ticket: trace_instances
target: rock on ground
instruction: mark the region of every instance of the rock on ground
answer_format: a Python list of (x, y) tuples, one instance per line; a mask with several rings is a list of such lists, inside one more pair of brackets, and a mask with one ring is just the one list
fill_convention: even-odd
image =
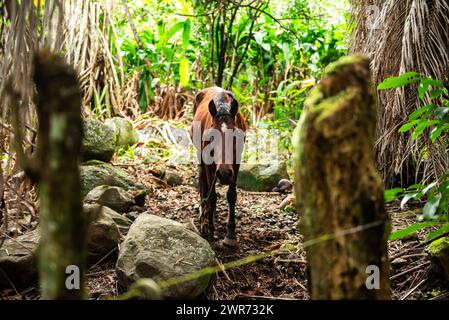
[(83, 160), (89, 160), (93, 159), (108, 162), (110, 161), (115, 151), (115, 138), (114, 131), (109, 127), (97, 120), (85, 120), (83, 130), (82, 150)]
[(112, 186), (102, 185), (96, 187), (87, 194), (84, 200), (87, 203), (95, 203), (111, 208), (111, 209), (120, 213), (126, 212), (134, 203), (129, 194), (123, 189), (116, 186)]
[(18, 287), (24, 287), (37, 280), (36, 252), (39, 239), (38, 230), (33, 231), (19, 236), (14, 239), (6, 239), (0, 249), (0, 269), (4, 272), (0, 272), (0, 286), (10, 287), (11, 283)]
[[(0, 249), (0, 268), (3, 272), (0, 271), (0, 287), (11, 287), (11, 283), (18, 288), (26, 287), (38, 280), (37, 260), (36, 258), (39, 241), (39, 232), (37, 229), (19, 236), (13, 239), (6, 239)], [(83, 207), (84, 212), (88, 215), (89, 224), (87, 237), (88, 241), (87, 246), (89, 256), (94, 258), (101, 257), (108, 253), (117, 246), (120, 238), (120, 233), (126, 234), (132, 223), (132, 221), (107, 207), (94, 204), (88, 204)]]
[(101, 206), (101, 210), (103, 210), (103, 214), (110, 216), (117, 226), (121, 234), (126, 235), (129, 229), (132, 224), (132, 220), (131, 220), (123, 215), (105, 206)]
[(82, 185), (82, 197), (86, 196), (91, 190), (98, 186), (102, 185), (117, 186), (122, 188), (127, 191), (134, 190), (134, 191), (139, 190), (144, 192), (145, 188), (142, 184), (134, 182), (132, 178), (124, 171), (111, 165), (111, 164), (95, 160), (90, 160), (81, 165), (80, 170), (80, 174)]
[(83, 208), (88, 217), (89, 224), (87, 233), (88, 251), (88, 256), (95, 257), (104, 256), (112, 250), (117, 247), (120, 237), (120, 232), (118, 227), (111, 215), (109, 215), (110, 211), (99, 205), (95, 204), (86, 204)]
[(283, 160), (278, 162), (271, 162), (260, 164), (241, 164), (238, 176), (237, 182), (237, 186), (244, 190), (250, 191), (265, 192), (269, 192), (273, 190), (278, 184), (281, 179), (289, 179), (287, 171), (287, 165)]
[(112, 129), (114, 133), (115, 143), (115, 147), (116, 149), (128, 147), (133, 145), (137, 143), (139, 139), (137, 131), (133, 127), (132, 123), (125, 119), (120, 117), (112, 117), (114, 118), (109, 118), (105, 121), (105, 125)]
[[(215, 254), (208, 242), (192, 231), (177, 222), (146, 213), (142, 213), (134, 222), (121, 246), (117, 264), (118, 282), (127, 289), (136, 280), (142, 278), (151, 278), (157, 282), (174, 278), (197, 271), (214, 264)], [(209, 275), (186, 282), (177, 284), (163, 289), (163, 296), (168, 299), (193, 299), (203, 292), (208, 286), (210, 279)]]
[(443, 237), (431, 243), (426, 249), (431, 261), (433, 271), (442, 275), (449, 280), (449, 237)]
[(174, 186), (178, 186), (183, 184), (183, 180), (181, 176), (175, 172), (171, 171), (165, 171), (163, 175), (163, 179), (167, 182), (168, 185), (174, 187)]

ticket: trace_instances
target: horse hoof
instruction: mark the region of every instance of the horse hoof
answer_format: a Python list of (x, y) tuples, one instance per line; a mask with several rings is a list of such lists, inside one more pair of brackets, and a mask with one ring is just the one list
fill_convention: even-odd
[(229, 247), (236, 247), (237, 245), (237, 240), (235, 239), (230, 239), (226, 237), (225, 237), (223, 241), (223, 244)]

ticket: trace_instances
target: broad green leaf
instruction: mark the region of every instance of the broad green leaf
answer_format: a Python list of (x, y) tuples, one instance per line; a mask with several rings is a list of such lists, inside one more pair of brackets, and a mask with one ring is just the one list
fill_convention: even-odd
[(162, 20), (158, 22), (157, 27), (158, 31), (158, 35), (159, 39), (162, 39), (165, 35), (165, 24)]
[(436, 126), (431, 132), (430, 138), (431, 138), (432, 143), (436, 143), (435, 142), (441, 135), (444, 129), (444, 126)]
[(438, 237), (447, 232), (449, 232), (449, 224), (445, 224), (439, 229), (428, 234), (427, 237), (428, 240), (432, 240)]
[(422, 222), (413, 224), (405, 228), (391, 233), (388, 240), (393, 241), (398, 240), (406, 237), (422, 229), (430, 227), (435, 225), (439, 223), (438, 222), (432, 221), (428, 221), (426, 222)]
[(184, 87), (188, 87), (190, 79), (190, 63), (188, 59), (186, 58), (182, 58), (180, 62), (179, 70), (180, 80), (180, 84)]
[(163, 54), (167, 60), (171, 60), (172, 58), (173, 53), (174, 53), (173, 49), (169, 47), (163, 47), (162, 50)]
[(426, 193), (437, 185), (437, 184), (436, 180), (435, 182), (431, 183), (425, 187), (422, 191), (422, 194), (425, 195)]
[(395, 188), (393, 189), (389, 189), (384, 191), (384, 198), (386, 203), (389, 203), (394, 201), (397, 199), (397, 195), (405, 190), (402, 188)]
[(435, 111), (435, 117), (439, 118), (443, 118), (449, 111), (449, 107), (441, 107), (436, 110)]
[(423, 213), (424, 217), (426, 220), (430, 220), (434, 219), (438, 209), (442, 195), (439, 193), (435, 195), (435, 196), (428, 200), (423, 209)]
[(165, 39), (167, 41), (169, 41), (173, 36), (184, 28), (184, 22), (178, 22), (169, 29), (166, 34)]
[(420, 79), (418, 73), (414, 72), (408, 72), (398, 77), (391, 77), (386, 79), (381, 83), (378, 86), (378, 90), (397, 88), (410, 84), (418, 82)]
[(419, 194), (419, 192), (415, 192), (413, 193), (407, 193), (403, 198), (400, 205), (401, 209), (404, 209), (405, 205), (412, 199), (418, 196)]
[(408, 191), (415, 191), (419, 190), (418, 191), (423, 189), (425, 186), (423, 184), (417, 183), (418, 184), (414, 184), (408, 187), (407, 190)]
[(419, 85), (418, 88), (418, 95), (420, 99), (424, 99), (425, 96), (428, 90), (429, 85), (428, 84), (426, 80), (427, 79), (423, 79)]
[(440, 89), (435, 89), (437, 90), (432, 90), (430, 93), (430, 99), (435, 99), (441, 96), (444, 92), (444, 90)]
[(427, 105), (423, 107), (418, 109), (412, 113), (409, 117), (409, 120), (415, 120), (421, 117), (425, 117), (424, 118), (428, 116), (436, 106), (434, 105)]
[(447, 182), (442, 183), (438, 189), (440, 192), (445, 193), (449, 191), (449, 181), (445, 181)]
[(190, 43), (191, 29), (191, 24), (190, 19), (186, 19), (184, 23), (183, 30), (182, 38), (183, 40), (183, 45), (186, 49)]
[(261, 46), (264, 50), (269, 51), (271, 51), (271, 47), (270, 44), (266, 43), (262, 43)]
[(441, 81), (429, 78), (426, 79), (426, 80), (428, 84), (434, 87), (439, 88), (444, 88), (445, 86)]
[(418, 126), (417, 126), (412, 135), (412, 139), (415, 139), (421, 135), (424, 131), (426, 129), (431, 126), (439, 123), (439, 121), (437, 120), (429, 120), (421, 122)]
[(403, 125), (399, 130), (400, 133), (403, 133), (409, 131), (411, 129), (416, 125), (422, 121), (420, 120), (413, 120)]

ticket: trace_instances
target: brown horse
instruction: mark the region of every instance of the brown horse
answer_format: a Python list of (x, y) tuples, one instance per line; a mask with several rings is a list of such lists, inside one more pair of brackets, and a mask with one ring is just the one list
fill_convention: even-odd
[(209, 240), (213, 240), (214, 230), (214, 220), (217, 197), (215, 185), (217, 179), (223, 185), (229, 185), (227, 193), (227, 199), (229, 206), (229, 211), (227, 217), (227, 233), (223, 243), (229, 246), (237, 245), (235, 227), (235, 206), (237, 198), (236, 183), (244, 140), (244, 133), (247, 129), (242, 114), (238, 111), (239, 104), (232, 92), (216, 87), (212, 87), (203, 90), (196, 95), (193, 110), (194, 115), (191, 133), (192, 140), (197, 150), (200, 174), (199, 179), (199, 190), (201, 201), (200, 228), (201, 234)]

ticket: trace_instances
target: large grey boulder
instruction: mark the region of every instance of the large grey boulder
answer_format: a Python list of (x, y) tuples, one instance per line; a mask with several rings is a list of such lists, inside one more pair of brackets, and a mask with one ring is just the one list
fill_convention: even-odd
[(38, 230), (33, 231), (19, 236), (14, 239), (6, 239), (0, 249), (0, 269), (4, 272), (0, 272), (0, 286), (3, 287), (5, 286), (10, 287), (11, 283), (18, 287), (26, 286), (37, 280), (36, 252), (39, 240)]
[(115, 167), (111, 164), (95, 160), (90, 160), (80, 166), (80, 174), (82, 185), (81, 184), (82, 197), (86, 196), (88, 192), (98, 186), (102, 185), (117, 186), (122, 188), (127, 191), (131, 190), (136, 191), (145, 192), (145, 187), (141, 184), (136, 182), (123, 170)]
[(84, 160), (89, 160), (93, 159), (108, 162), (110, 161), (115, 151), (115, 138), (114, 131), (109, 127), (97, 120), (84, 120), (83, 130), (82, 151), (82, 155)]
[(255, 164), (241, 164), (237, 180), (237, 186), (242, 189), (247, 191), (268, 192), (272, 191), (278, 184), (281, 179), (289, 179), (287, 171), (287, 164), (283, 161), (272, 161), (267, 163)]
[(134, 203), (129, 194), (123, 189), (116, 186), (112, 186), (102, 185), (96, 187), (88, 193), (84, 199), (85, 203), (95, 203), (111, 208), (111, 209), (120, 213), (126, 212)]
[[(151, 278), (157, 282), (174, 278), (193, 273), (214, 264), (215, 254), (206, 240), (177, 222), (146, 213), (142, 213), (134, 222), (121, 246), (117, 264), (118, 282), (127, 289), (132, 283), (141, 278)], [(210, 280), (210, 275), (206, 275), (196, 279), (176, 284), (163, 289), (163, 296), (168, 299), (193, 299), (206, 289)]]
[[(6, 239), (0, 249), (0, 268), (3, 272), (0, 271), (0, 287), (10, 287), (11, 283), (20, 288), (28, 286), (38, 280), (37, 262), (36, 258), (39, 242), (39, 235), (38, 228), (25, 234), (19, 236), (13, 239)], [(125, 234), (131, 225), (132, 221), (109, 208), (104, 206), (88, 204), (83, 207), (89, 223), (87, 233), (87, 243), (88, 255), (91, 257), (102, 257), (119, 245), (120, 233)]]
[(135, 144), (139, 141), (138, 133), (133, 127), (132, 123), (125, 119), (120, 117), (114, 117), (106, 120), (104, 124), (114, 131), (115, 147), (118, 151), (118, 149), (131, 146)]

